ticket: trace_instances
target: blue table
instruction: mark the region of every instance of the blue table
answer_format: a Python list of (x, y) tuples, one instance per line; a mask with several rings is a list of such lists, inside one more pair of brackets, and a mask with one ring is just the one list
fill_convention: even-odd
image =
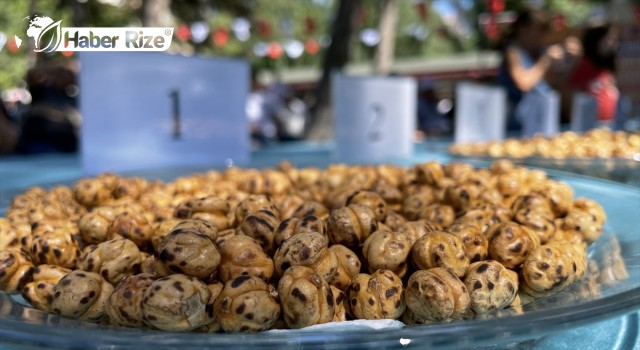
[[(11, 156), (0, 159), (0, 212), (5, 208), (10, 198), (26, 187), (38, 185), (70, 184), (83, 175), (80, 159), (78, 155), (40, 155), (28, 157)], [(537, 340), (518, 344), (511, 348), (554, 349), (571, 349), (592, 350), (611, 349), (640, 350), (640, 313), (633, 312), (624, 316), (606, 321), (576, 328), (572, 330), (549, 335)], [(338, 161), (331, 156), (333, 147), (331, 143), (292, 143), (288, 144), (270, 146), (253, 152), (250, 167), (268, 167), (277, 165), (281, 160), (288, 160), (300, 167), (312, 165), (323, 166)], [(416, 145), (416, 154), (408, 159), (393, 159), (394, 162), (407, 164), (432, 160), (446, 162), (452, 160), (446, 152), (446, 142), (435, 142), (435, 143)], [(185, 172), (184, 168), (161, 173), (165, 181)], [(9, 350), (1, 347), (0, 350)], [(140, 172), (143, 176), (146, 172)]]

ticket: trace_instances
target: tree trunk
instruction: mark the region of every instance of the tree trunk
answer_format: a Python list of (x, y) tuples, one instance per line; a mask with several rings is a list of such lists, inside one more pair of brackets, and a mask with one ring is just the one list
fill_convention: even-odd
[(377, 47), (374, 62), (374, 73), (382, 75), (386, 75), (390, 73), (394, 58), (396, 33), (399, 10), (399, 0), (383, 0), (381, 6), (381, 15), (379, 21), (379, 27), (380, 41)]
[(168, 27), (173, 26), (173, 17), (171, 9), (171, 0), (143, 0), (143, 6), (142, 19), (144, 27)]
[(334, 71), (342, 70), (349, 60), (350, 43), (355, 24), (355, 18), (356, 10), (360, 4), (360, 0), (340, 0), (332, 27), (331, 43), (325, 53), (323, 60), (323, 71), (322, 76), (318, 84), (316, 94), (316, 103), (312, 110), (312, 119), (310, 125), (307, 129), (307, 139), (314, 140), (329, 139), (333, 137), (332, 113), (330, 107), (330, 97), (331, 75)]

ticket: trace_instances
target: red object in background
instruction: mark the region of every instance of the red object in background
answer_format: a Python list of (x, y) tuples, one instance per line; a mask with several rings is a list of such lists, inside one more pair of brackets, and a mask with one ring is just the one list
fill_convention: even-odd
[(282, 46), (279, 43), (275, 42), (271, 42), (273, 43), (269, 43), (267, 50), (267, 56), (272, 59), (276, 59), (280, 58), (283, 52)]
[(485, 3), (488, 10), (492, 13), (496, 13), (503, 12), (505, 9), (505, 5), (504, 0), (486, 0)]
[(228, 30), (221, 28), (219, 28), (214, 31), (212, 35), (212, 39), (213, 43), (217, 46), (223, 46), (228, 42), (229, 38), (229, 34)]
[(61, 51), (61, 55), (65, 57), (70, 57), (74, 55), (74, 52), (72, 51)]
[(494, 41), (498, 39), (500, 33), (498, 24), (496, 19), (495, 16), (490, 16), (485, 26), (485, 31), (487, 38), (488, 38), (492, 41)]
[(266, 22), (262, 20), (258, 20), (256, 23), (257, 30), (260, 37), (265, 38), (269, 37), (271, 34), (271, 26)]
[(183, 24), (179, 24), (176, 29), (175, 34), (177, 38), (183, 41), (188, 41), (191, 35), (190, 29), (187, 25)]
[(306, 33), (309, 34), (313, 34), (315, 31), (316, 27), (316, 23), (314, 19), (312, 17), (308, 16), (305, 19), (305, 23)]
[(357, 10), (356, 13), (356, 23), (357, 27), (362, 27), (364, 24), (367, 17), (367, 11), (365, 7), (361, 5), (360, 5)]
[(552, 23), (553, 23), (553, 26), (556, 31), (564, 31), (566, 28), (566, 19), (564, 15), (560, 14), (555, 14), (557, 15), (554, 15)]
[(305, 49), (307, 53), (311, 55), (316, 55), (314, 54), (318, 53), (320, 46), (317, 40), (313, 39), (308, 39), (305, 43)]
[(420, 1), (416, 3), (416, 12), (417, 10), (419, 16), (422, 21), (426, 21), (426, 20), (428, 16), (428, 10), (427, 5), (424, 1)]
[(15, 37), (13, 38), (11, 38), (8, 40), (6, 45), (8, 50), (12, 53), (15, 53), (19, 51), (19, 47), (17, 45), (15, 41)]
[(635, 16), (639, 22), (640, 20), (640, 5), (638, 5), (634, 7), (634, 12)]

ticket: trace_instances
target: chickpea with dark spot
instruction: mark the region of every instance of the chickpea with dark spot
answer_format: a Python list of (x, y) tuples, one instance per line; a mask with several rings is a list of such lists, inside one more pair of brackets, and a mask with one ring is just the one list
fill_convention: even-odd
[(574, 280), (576, 276), (577, 267), (574, 261), (558, 245), (552, 244), (547, 244), (538, 247), (529, 253), (522, 265), (521, 273), (522, 281), (522, 290), (526, 293), (534, 297), (541, 297), (564, 289), (570, 285)]
[(286, 270), (278, 284), (278, 293), (280, 300), (283, 317), (288, 326), (293, 329), (306, 327), (312, 325), (330, 322), (334, 319), (335, 311), (334, 296), (328, 283), (311, 269), (303, 266), (293, 266)]
[(386, 218), (387, 212), (387, 204), (380, 194), (370, 191), (357, 191), (350, 196), (347, 200), (346, 205), (354, 204), (358, 204), (363, 205), (369, 207), (374, 214), (377, 221), (382, 221)]
[(210, 279), (216, 273), (221, 260), (221, 256), (215, 243), (210, 237), (195, 229), (182, 228), (178, 228), (173, 230), (170, 234), (163, 239), (160, 245), (157, 257), (168, 269), (176, 273), (180, 273), (206, 280)]
[(469, 269), (463, 281), (469, 292), (471, 309), (478, 314), (482, 314), (505, 308), (512, 304), (517, 295), (518, 289), (518, 278), (517, 273), (506, 268), (498, 262), (493, 260), (475, 262), (470, 265)]
[(53, 300), (51, 306), (52, 310), (57, 314), (62, 316), (96, 322), (101, 321), (105, 315), (105, 306), (108, 299), (113, 291), (113, 286), (104, 279), (97, 273), (75, 270), (60, 279), (53, 289)]
[(274, 271), (274, 265), (272, 260), (262, 249), (258, 242), (250, 237), (242, 235), (236, 235), (220, 245), (220, 253), (221, 257), (217, 275), (220, 281), (224, 282), (242, 275), (254, 276), (269, 281), (273, 275)]
[(325, 224), (322, 218), (312, 215), (301, 218), (291, 217), (281, 222), (275, 233), (275, 244), (279, 247), (284, 241), (297, 234), (307, 232), (317, 232), (325, 234)]
[(142, 261), (142, 255), (138, 247), (133, 241), (124, 238), (120, 238), (100, 243), (94, 249), (90, 251), (82, 258), (82, 262), (79, 264), (79, 268), (85, 271), (100, 273), (100, 275), (113, 285), (117, 285), (121, 280), (128, 276), (136, 274), (139, 272)]
[(507, 268), (512, 269), (518, 268), (524, 261), (529, 253), (539, 246), (540, 242), (538, 236), (522, 226), (514, 222), (508, 222), (493, 225), (486, 234), (489, 245), (488, 255), (489, 259), (498, 261)]
[(278, 299), (278, 293), (275, 288), (260, 278), (248, 276), (240, 276), (226, 282), (220, 294), (216, 299), (214, 305), (214, 314), (224, 332), (257, 332), (266, 330), (271, 328), (280, 317), (281, 309)]
[(376, 231), (368, 237), (363, 246), (362, 252), (367, 264), (370, 274), (380, 269), (391, 270), (402, 279), (407, 270), (407, 260), (412, 247), (411, 242), (406, 235), (388, 231)]
[(146, 291), (157, 277), (147, 273), (140, 273), (142, 274), (131, 275), (124, 278), (117, 285), (107, 301), (105, 308), (106, 315), (110, 324), (128, 327), (144, 327), (146, 324), (144, 319), (143, 306), (143, 299)]
[(486, 259), (488, 254), (488, 241), (482, 231), (476, 225), (468, 224), (455, 224), (445, 229), (445, 232), (449, 233), (459, 238), (463, 245), (464, 251), (471, 264), (472, 263)]
[(341, 290), (345, 290), (348, 286), (352, 278), (359, 274), (361, 269), (361, 263), (356, 253), (343, 245), (334, 244), (327, 249), (335, 255), (338, 261), (338, 267), (333, 279), (327, 282)]
[(210, 323), (215, 318), (207, 310), (210, 306), (211, 293), (206, 284), (196, 278), (182, 274), (174, 274), (157, 280), (149, 284), (143, 295), (142, 311), (145, 322), (149, 325), (164, 331), (181, 332), (190, 331)]
[(449, 270), (437, 267), (432, 269), (416, 271), (409, 278), (405, 292), (405, 299), (407, 307), (411, 312), (412, 323), (420, 324), (447, 321), (461, 318), (465, 316), (468, 312), (470, 304), (470, 297), (467, 288), (462, 281)]
[(351, 204), (349, 206), (333, 210), (328, 219), (328, 235), (332, 244), (341, 244), (348, 247), (356, 247), (363, 243), (371, 233), (375, 232), (378, 228), (378, 223), (374, 214), (369, 207), (357, 204)]
[(273, 261), (277, 276), (282, 276), (287, 269), (292, 266), (302, 266), (311, 267), (327, 254), (328, 242), (327, 237), (317, 232), (306, 232), (294, 236), (285, 241), (274, 254)]
[(347, 296), (350, 313), (353, 317), (360, 319), (397, 319), (403, 313), (405, 308), (404, 295), (404, 290), (401, 279), (391, 271), (387, 270), (378, 270), (370, 275), (362, 273), (353, 278), (346, 292)]
[(55, 265), (39, 265), (33, 269), (33, 274), (32, 281), (26, 284), (22, 290), (22, 297), (37, 309), (48, 312), (53, 312), (51, 305), (52, 305), (55, 285), (59, 282), (59, 280), (71, 272), (71, 270)]
[(469, 260), (465, 254), (463, 242), (457, 237), (451, 234), (441, 231), (437, 231), (425, 235), (415, 242), (411, 250), (411, 260), (417, 269), (424, 270), (440, 267), (452, 271), (457, 277), (463, 277), (469, 265)]

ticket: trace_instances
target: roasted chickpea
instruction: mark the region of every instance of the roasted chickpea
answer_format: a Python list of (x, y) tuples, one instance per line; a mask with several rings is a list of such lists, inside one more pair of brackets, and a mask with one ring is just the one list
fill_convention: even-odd
[(98, 179), (84, 179), (79, 181), (74, 185), (73, 189), (75, 200), (82, 205), (89, 207), (95, 207), (111, 198), (111, 189), (106, 186), (104, 182)]
[(517, 295), (518, 287), (518, 278), (517, 273), (506, 268), (497, 261), (489, 260), (477, 262), (471, 264), (465, 277), (464, 282), (470, 295), (470, 306), (472, 310), (479, 314), (487, 313), (498, 309), (502, 309), (511, 305)]
[(302, 218), (292, 217), (281, 222), (275, 233), (275, 242), (276, 246), (280, 246), (284, 241), (297, 234), (307, 232), (318, 232), (324, 234), (325, 232), (325, 225), (322, 219), (316, 216), (306, 216)]
[(342, 290), (332, 285), (330, 287), (332, 292), (334, 303), (334, 315), (332, 321), (336, 322), (347, 321), (347, 311), (346, 313), (347, 307), (346, 302), (347, 298), (345, 293)]
[(221, 260), (218, 269), (218, 278), (223, 282), (244, 275), (255, 276), (263, 279), (268, 282), (273, 275), (274, 267), (272, 259), (264, 253), (260, 245), (257, 241), (250, 237), (242, 235), (238, 235), (230, 238), (220, 245)]
[(112, 293), (106, 303), (105, 311), (109, 321), (112, 325), (131, 327), (145, 327), (144, 314), (142, 309), (144, 295), (149, 286), (152, 284), (156, 277), (147, 273), (128, 276), (121, 280)]
[(260, 278), (248, 276), (240, 276), (226, 282), (220, 294), (214, 304), (214, 314), (223, 330), (227, 332), (254, 332), (263, 331), (271, 328), (280, 316), (281, 308), (277, 298), (278, 296), (276, 289)]
[(140, 249), (145, 250), (147, 249), (151, 242), (151, 237), (153, 233), (152, 228), (148, 220), (145, 216), (138, 213), (130, 212), (123, 212), (115, 217), (109, 226), (107, 235), (109, 236), (109, 239), (120, 237), (126, 238), (134, 242)]
[(300, 205), (295, 211), (292, 216), (296, 218), (302, 218), (310, 216), (314, 216), (321, 219), (325, 219), (329, 216), (329, 212), (327, 208), (319, 202), (313, 201), (306, 201)]
[(328, 283), (311, 269), (303, 266), (293, 266), (286, 270), (279, 282), (278, 287), (278, 294), (281, 302), (282, 314), (287, 325), (291, 328), (302, 328), (307, 326), (329, 322), (333, 320), (335, 312), (334, 296)]
[(245, 217), (245, 218), (237, 229), (237, 233), (240, 234), (246, 235), (253, 238), (258, 241), (267, 254), (272, 254), (276, 248), (275, 241), (276, 230), (280, 224), (280, 221), (276, 213), (265, 209), (262, 209)]
[(530, 209), (521, 209), (516, 212), (514, 216), (514, 221), (527, 228), (532, 232), (537, 235), (539, 239), (543, 244), (549, 241), (554, 234), (555, 234), (556, 228), (554, 221), (549, 215), (550, 214), (538, 209)]
[(203, 198), (187, 200), (176, 207), (174, 216), (181, 219), (199, 219), (211, 223), (219, 230), (223, 230), (230, 227), (228, 216), (230, 211), (230, 206), (227, 200), (214, 196), (201, 197)]
[(26, 284), (31, 281), (34, 267), (30, 257), (19, 249), (10, 249), (6, 250), (0, 251), (0, 290), (4, 291), (11, 294), (21, 291)]
[(529, 253), (540, 245), (538, 236), (524, 228), (520, 225), (514, 222), (508, 222), (506, 223), (496, 224), (491, 227), (486, 234), (489, 244), (489, 253), (488, 257), (499, 262), (507, 268), (514, 269), (520, 266), (524, 261)]
[(348, 286), (352, 278), (360, 273), (361, 263), (356, 253), (342, 245), (337, 244), (335, 245), (331, 245), (328, 249), (329, 251), (334, 253), (337, 258), (339, 264), (335, 275), (333, 279), (329, 283), (341, 290), (345, 290)]
[(414, 272), (408, 280), (404, 298), (408, 309), (411, 310), (413, 321), (416, 323), (423, 323), (438, 322), (461, 318), (467, 314), (470, 304), (470, 297), (467, 289), (462, 281), (449, 270), (442, 268), (433, 268), (428, 270), (422, 270)]
[(429, 222), (422, 220), (418, 221), (409, 221), (405, 223), (398, 229), (398, 233), (407, 236), (412, 246), (419, 239), (425, 235), (429, 233), (442, 230), (442, 227), (440, 225)]
[(33, 268), (33, 274), (32, 281), (26, 284), (22, 290), (22, 295), (26, 301), (30, 303), (34, 307), (40, 310), (48, 312), (53, 312), (51, 305), (53, 300), (54, 290), (55, 285), (59, 282), (59, 280), (71, 272), (71, 270), (54, 265), (41, 265)]
[(376, 231), (369, 236), (365, 242), (362, 249), (363, 255), (366, 261), (370, 274), (380, 269), (392, 270), (398, 277), (402, 278), (406, 272), (407, 266), (407, 259), (411, 250), (411, 241), (406, 235), (388, 231)]
[(418, 183), (424, 184), (432, 186), (437, 186), (439, 182), (444, 178), (444, 171), (440, 163), (432, 161), (430, 162), (415, 165), (414, 167), (416, 174), (416, 179)]
[(91, 321), (99, 321), (105, 316), (105, 305), (113, 290), (113, 286), (106, 281), (97, 273), (75, 270), (60, 279), (54, 288), (53, 299), (51, 306), (54, 313), (67, 317), (76, 318)]
[(464, 246), (459, 238), (451, 234), (441, 231), (437, 231), (425, 235), (416, 241), (412, 247), (411, 252), (411, 259), (415, 267), (421, 270), (425, 270), (437, 267), (441, 267), (452, 271), (457, 277), (463, 277), (469, 265), (469, 260), (464, 251)]
[(47, 264), (52, 264), (67, 268), (74, 268), (76, 265), (76, 259), (80, 256), (80, 252), (77, 241), (72, 233), (63, 229), (56, 229), (32, 237), (29, 247), (32, 259), (36, 265)]
[(471, 263), (483, 260), (485, 260), (488, 254), (488, 242), (482, 231), (477, 226), (470, 224), (454, 224), (446, 229), (445, 232), (449, 233), (459, 238), (463, 245), (464, 252)]
[(216, 246), (214, 241), (208, 236), (195, 229), (179, 228), (175, 229), (161, 241), (158, 254), (159, 261), (170, 270), (177, 273), (181, 273), (205, 280), (211, 278), (216, 272), (221, 261), (221, 257)]
[(353, 278), (347, 290), (347, 295), (352, 316), (359, 319), (397, 319), (404, 311), (405, 307), (403, 286), (400, 278), (392, 272), (388, 270), (379, 270), (370, 275), (366, 274), (360, 274)]
[(98, 273), (111, 284), (116, 285), (123, 279), (128, 276), (136, 274), (139, 272), (142, 261), (142, 256), (139, 249), (134, 242), (124, 238), (120, 238), (100, 243), (88, 252), (79, 265), (81, 270)]
[(521, 276), (522, 274), (522, 288), (524, 292), (534, 297), (539, 297), (562, 290), (569, 286), (574, 280), (576, 275), (577, 267), (576, 263), (555, 244), (541, 245), (529, 253), (522, 265)]
[(348, 247), (356, 247), (363, 243), (367, 239), (369, 235), (377, 230), (378, 224), (374, 214), (369, 207), (357, 204), (353, 204), (346, 207), (333, 210), (328, 219), (328, 233), (331, 243), (344, 245)]
[(205, 284), (196, 278), (180, 274), (174, 274), (154, 281), (147, 287), (143, 295), (142, 309), (145, 322), (151, 326), (163, 330), (176, 332), (189, 331), (208, 324), (214, 320), (213, 308), (210, 303), (211, 292)]
[(363, 205), (369, 207), (374, 214), (377, 221), (382, 221), (386, 218), (387, 212), (387, 205), (385, 201), (382, 196), (375, 192), (369, 191), (357, 191), (352, 194), (346, 201), (347, 206), (351, 204), (358, 204)]
[(311, 267), (326, 254), (328, 243), (327, 237), (317, 232), (307, 232), (293, 236), (284, 242), (275, 253), (273, 259), (276, 275), (281, 276), (291, 266), (302, 266)]

